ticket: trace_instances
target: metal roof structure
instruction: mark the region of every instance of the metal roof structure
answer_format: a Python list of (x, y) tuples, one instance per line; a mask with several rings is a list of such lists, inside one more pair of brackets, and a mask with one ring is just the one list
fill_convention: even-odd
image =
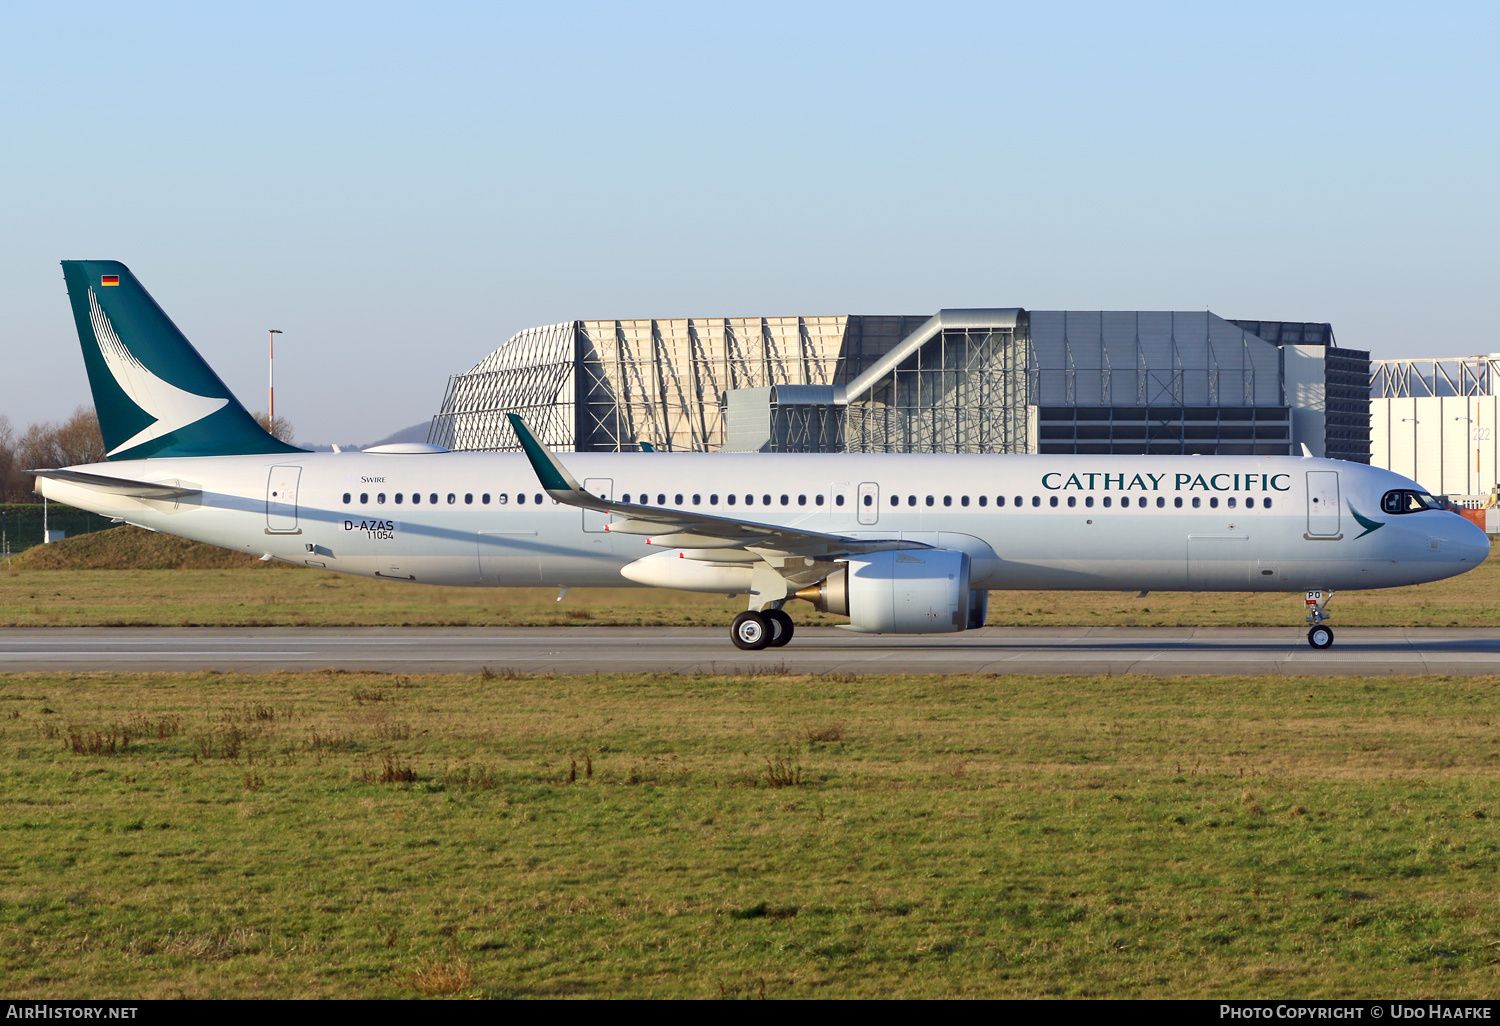
[(1033, 311), (1011, 308), (947, 309), (922, 317), (851, 315), (574, 321), (523, 330), (465, 374), (452, 378), (428, 440), (455, 449), (514, 449), (517, 445), (502, 414), (519, 411), (546, 445), (561, 450), (626, 451), (649, 444), (659, 451), (1074, 452), (1199, 452), (1286, 453), (1305, 440), (1316, 454), (1368, 460), (1368, 353), (1336, 348), (1327, 323), (1227, 320), (1207, 311)]

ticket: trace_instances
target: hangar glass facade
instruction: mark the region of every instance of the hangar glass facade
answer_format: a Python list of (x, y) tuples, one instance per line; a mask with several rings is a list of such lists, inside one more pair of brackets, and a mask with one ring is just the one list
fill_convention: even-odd
[(504, 412), (520, 412), (547, 445), (558, 450), (627, 451), (646, 443), (662, 451), (1168, 453), (1289, 454), (1305, 442), (1315, 454), (1369, 462), (1368, 353), (1335, 348), (1329, 325), (1272, 321), (1229, 321), (1209, 312), (944, 310), (933, 316), (840, 316), (577, 321), (523, 330), (467, 373), (453, 377), (428, 439), (452, 449), (516, 449)]

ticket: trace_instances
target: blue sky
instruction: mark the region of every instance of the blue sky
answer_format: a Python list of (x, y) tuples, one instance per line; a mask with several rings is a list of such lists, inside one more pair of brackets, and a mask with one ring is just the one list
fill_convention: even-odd
[(57, 260), (78, 257), (126, 261), (251, 409), (265, 407), (265, 328), (280, 327), (277, 404), (305, 441), (369, 441), (435, 413), (447, 381), (524, 326), (588, 317), (932, 312), (941, 307), (1022, 305), (1036, 309), (1209, 309), (1228, 317), (1331, 320), (1340, 342), (1384, 357), (1464, 354), (1499, 350), (1489, 307), (1497, 272), (1497, 5), (1293, 4), (364, 4), (10, 4), (0, 12), (0, 409), (16, 424), (62, 417), (90, 399)]

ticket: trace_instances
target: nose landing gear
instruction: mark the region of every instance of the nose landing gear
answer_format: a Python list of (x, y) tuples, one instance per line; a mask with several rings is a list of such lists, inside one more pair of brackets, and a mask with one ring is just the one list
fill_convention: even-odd
[(1306, 593), (1306, 603), (1310, 611), (1305, 621), (1311, 626), (1307, 636), (1308, 642), (1313, 649), (1323, 650), (1332, 646), (1334, 639), (1334, 634), (1331, 628), (1323, 625), (1323, 621), (1331, 617), (1325, 610), (1326, 606), (1335, 593), (1331, 591), (1312, 590)]

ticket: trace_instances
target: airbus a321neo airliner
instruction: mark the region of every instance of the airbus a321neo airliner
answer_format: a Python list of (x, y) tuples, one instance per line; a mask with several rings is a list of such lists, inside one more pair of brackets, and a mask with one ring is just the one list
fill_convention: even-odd
[(396, 581), (469, 586), (647, 586), (749, 596), (730, 633), (742, 650), (785, 645), (794, 631), (783, 605), (795, 597), (850, 619), (847, 629), (861, 633), (942, 634), (983, 626), (990, 590), (1026, 589), (1308, 592), (1308, 642), (1320, 650), (1333, 643), (1325, 604), (1336, 590), (1381, 588), (1436, 581), (1473, 569), (1490, 553), (1486, 535), (1405, 477), (1371, 466), (1307, 457), (579, 453), (562, 460), (539, 445), (518, 416), (509, 415), (525, 454), (448, 452), (431, 445), (386, 445), (360, 452), (311, 453), (284, 443), (262, 430), (124, 265), (114, 261), (66, 261), (63, 268), (107, 452), (107, 463), (35, 471), (44, 496), (145, 528), (289, 562)]

